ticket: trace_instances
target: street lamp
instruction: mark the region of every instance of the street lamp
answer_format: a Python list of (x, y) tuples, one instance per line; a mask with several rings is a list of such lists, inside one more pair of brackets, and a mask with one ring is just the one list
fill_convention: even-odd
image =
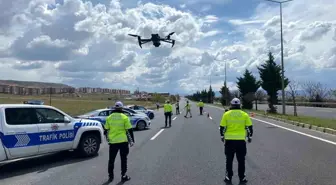
[(280, 19), (281, 35), (281, 60), (282, 76), (282, 80), (281, 78), (282, 84), (282, 104), (283, 114), (287, 113), (286, 112), (285, 97), (284, 77), (284, 71), (283, 48), (283, 34), (282, 17), (282, 4), (287, 2), (294, 1), (292, 0), (279, 1), (273, 0), (264, 0), (269, 2), (278, 3), (280, 6)]
[[(227, 89), (227, 61), (231, 61), (237, 59), (236, 57), (226, 60), (224, 60), (225, 62), (225, 74), (224, 85)], [(228, 103), (228, 101), (227, 92), (225, 89), (226, 106)], [(217, 61), (219, 61), (218, 59)]]

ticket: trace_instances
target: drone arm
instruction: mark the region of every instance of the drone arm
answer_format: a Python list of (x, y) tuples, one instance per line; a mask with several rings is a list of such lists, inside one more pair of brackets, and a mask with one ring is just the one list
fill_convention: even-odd
[(170, 43), (172, 44), (173, 42), (174, 41), (162, 39), (161, 41), (165, 42)]

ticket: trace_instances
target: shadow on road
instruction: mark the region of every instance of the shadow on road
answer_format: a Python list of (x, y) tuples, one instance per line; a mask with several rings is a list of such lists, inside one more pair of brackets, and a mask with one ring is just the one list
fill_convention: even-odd
[[(102, 184), (103, 185), (110, 185), (112, 182), (107, 181)], [(122, 185), (126, 182), (121, 181), (116, 184), (117, 185)]]
[[(82, 158), (77, 156), (75, 152), (66, 151), (62, 152), (61, 152), (47, 155), (40, 157), (29, 159), (22, 160), (6, 164), (2, 166), (0, 166), (0, 180), (11, 177), (18, 176), (33, 172), (42, 173), (48, 170), (49, 169), (64, 165), (71, 164), (88, 160), (93, 158)], [(96, 157), (99, 155), (95, 156)]]

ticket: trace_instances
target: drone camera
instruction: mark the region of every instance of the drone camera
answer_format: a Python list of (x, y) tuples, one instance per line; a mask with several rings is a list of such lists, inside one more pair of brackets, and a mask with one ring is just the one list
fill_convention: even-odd
[(155, 42), (152, 44), (156, 47), (159, 47), (161, 45), (160, 42)]

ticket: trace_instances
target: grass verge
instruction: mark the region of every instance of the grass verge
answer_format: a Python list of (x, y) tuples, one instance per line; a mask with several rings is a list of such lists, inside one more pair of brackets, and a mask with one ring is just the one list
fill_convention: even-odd
[[(336, 119), (329, 119), (316, 117), (304, 116), (285, 115), (279, 114), (273, 114), (267, 113), (267, 116), (269, 116), (287, 120), (292, 121), (313, 125), (319, 127), (323, 127), (327, 128), (336, 129)], [(244, 110), (244, 111), (249, 113), (252, 112), (261, 114), (265, 114), (265, 111), (257, 110)], [(217, 106), (223, 108), (223, 106), (222, 105), (214, 104), (212, 105)]]
[[(52, 97), (51, 102), (51, 106), (53, 106), (63, 111), (72, 116), (74, 116), (82, 114), (98, 109), (107, 108), (105, 107), (110, 106), (114, 105), (115, 101), (113, 100), (97, 100), (96, 97), (93, 99), (79, 99), (67, 97)], [(0, 96), (0, 104), (13, 104), (22, 103), (23, 101), (36, 99), (34, 100), (40, 100), (44, 101), (45, 105), (50, 105), (49, 102), (49, 97), (45, 96)], [(135, 104), (147, 107), (148, 108), (152, 108), (156, 107), (154, 102), (148, 101), (138, 101), (126, 100), (122, 100), (125, 106), (126, 105), (131, 104)]]

